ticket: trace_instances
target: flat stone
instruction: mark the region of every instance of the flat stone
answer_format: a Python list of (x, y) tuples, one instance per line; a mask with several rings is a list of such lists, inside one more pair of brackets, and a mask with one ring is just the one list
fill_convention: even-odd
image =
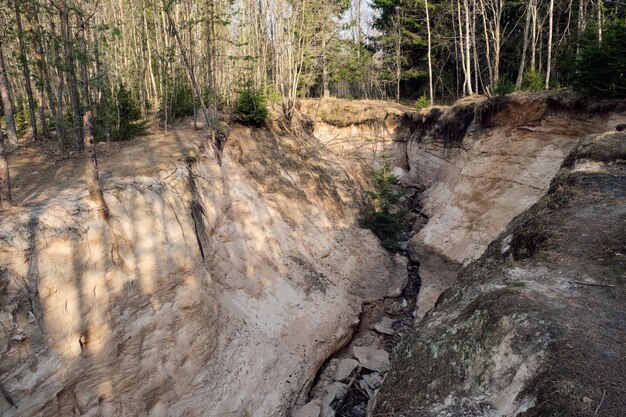
[(316, 399), (311, 401), (302, 407), (297, 410), (293, 415), (293, 417), (320, 417), (321, 410), (322, 406), (322, 399)]
[(356, 359), (344, 359), (339, 362), (336, 370), (334, 379), (337, 381), (340, 381), (350, 376), (354, 370), (358, 367), (359, 363)]
[[(340, 382), (335, 382), (331, 384), (326, 388), (326, 394), (322, 401), (322, 406), (329, 406), (335, 401), (342, 398), (347, 393), (348, 389), (348, 385)], [(326, 407), (322, 407), (323, 409)]]
[(359, 383), (360, 388), (366, 392), (369, 398), (371, 398), (375, 395), (373, 389), (369, 387), (368, 383), (364, 380), (360, 380)]
[(390, 368), (389, 354), (385, 350), (366, 347), (353, 346), (354, 355), (363, 367), (372, 370), (380, 372), (387, 372)]
[(379, 321), (381, 322), (376, 323), (373, 327), (374, 330), (382, 334), (393, 335), (395, 332), (392, 327), (394, 320), (388, 317), (384, 317)]
[(395, 271), (391, 276), (392, 280), (390, 283), (387, 294), (387, 297), (393, 298), (397, 297), (401, 295), (408, 282), (408, 272), (407, 267), (408, 263), (408, 259), (400, 254), (395, 254), (394, 261), (396, 266)]
[(382, 380), (383, 378), (381, 374), (374, 372), (375, 373), (368, 374), (363, 376), (363, 380), (367, 383), (367, 385), (373, 389), (377, 389), (381, 386)]
[(331, 406), (324, 404), (322, 406), (320, 417), (336, 417), (336, 412)]

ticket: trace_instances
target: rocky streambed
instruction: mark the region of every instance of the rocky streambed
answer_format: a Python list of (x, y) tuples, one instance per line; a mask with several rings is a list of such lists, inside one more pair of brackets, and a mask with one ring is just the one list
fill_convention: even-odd
[[(554, 283), (543, 274), (563, 274), (558, 258), (539, 256), (539, 271), (523, 264), (521, 260), (535, 255), (555, 229), (541, 220), (545, 206), (564, 199), (558, 193), (571, 184), (568, 168), (563, 171), (564, 163), (604, 173), (611, 186), (602, 190), (620, 196), (624, 183), (621, 169), (606, 168), (623, 164), (624, 137), (600, 136), (594, 144), (598, 153), (587, 161), (575, 151), (590, 133), (621, 130), (626, 118), (626, 102), (588, 102), (561, 92), (490, 99), (469, 98), (451, 107), (434, 107), (413, 115), (383, 110), (379, 122), (368, 120), (363, 127), (336, 123), (327, 109), (313, 114), (323, 140), (340, 153), (380, 166), (390, 160), (403, 186), (419, 191), (420, 213), (407, 246), (410, 262), (419, 266), (420, 290), (414, 311), (395, 322), (380, 314), (369, 323), (365, 318), (352, 344), (334, 355), (320, 374), (318, 388), (311, 391), (311, 402), (300, 411), (302, 416), (351, 416), (374, 415), (423, 416), (486, 416), (545, 415), (561, 407), (576, 415), (596, 415), (609, 391), (618, 405), (622, 403), (614, 388), (592, 378), (573, 376), (570, 362), (563, 357), (563, 346), (572, 348), (578, 354), (593, 352), (588, 365), (602, 373), (607, 365), (599, 358), (604, 352), (599, 346), (604, 342), (609, 356), (618, 357), (621, 345), (612, 343), (621, 331), (592, 332), (599, 344), (580, 345), (559, 339), (560, 331), (572, 325), (563, 322), (563, 312), (573, 294), (559, 278)], [(600, 273), (592, 267), (582, 281), (565, 280), (597, 288), (616, 288), (615, 297), (623, 298), (622, 288), (615, 285), (619, 272), (606, 283), (598, 281)], [(624, 309), (605, 299), (609, 328), (624, 331)], [(609, 252), (614, 255), (610, 271), (616, 271), (624, 249), (615, 237), (624, 231), (612, 234)], [(607, 199), (614, 206), (597, 219), (599, 227), (620, 215), (618, 198)], [(532, 293), (544, 285), (560, 287), (562, 295), (548, 295), (549, 302)], [(387, 346), (379, 330), (404, 322), (408, 326), (394, 334)], [(519, 261), (498, 276), (489, 265)], [(597, 300), (582, 304), (575, 314), (593, 310)], [(551, 240), (566, 260), (570, 255), (558, 240)], [(569, 380), (583, 401), (570, 400)], [(364, 115), (382, 111), (371, 103)], [(518, 215), (529, 223), (519, 229), (520, 220), (510, 224)], [(386, 352), (390, 352), (391, 372), (380, 371), (388, 365)], [(620, 406), (613, 404), (607, 415), (615, 415)], [(562, 218), (569, 228), (579, 220)], [(397, 346), (394, 337), (409, 333)], [(378, 359), (378, 363), (366, 365), (371, 356)], [(489, 245), (508, 229), (508, 235)], [(527, 212), (536, 202), (540, 208)], [(351, 108), (344, 103), (343, 115)], [(367, 358), (361, 346), (367, 346)], [(621, 369), (615, 361), (612, 369)]]
[[(352, 337), (322, 365), (310, 390), (305, 396), (307, 403), (293, 411), (293, 417), (366, 417), (373, 409), (377, 394), (387, 373), (391, 367), (390, 354), (398, 343), (414, 326), (416, 314), (416, 303), (420, 285), (419, 264), (409, 261), (407, 265), (408, 279), (401, 293), (363, 304), (358, 319), (354, 324)], [(420, 216), (417, 194), (414, 190), (407, 192), (398, 186), (396, 191), (404, 194), (396, 210), (407, 210), (407, 229), (399, 234), (397, 249), (398, 255), (407, 256), (408, 239), (415, 234), (412, 220)]]

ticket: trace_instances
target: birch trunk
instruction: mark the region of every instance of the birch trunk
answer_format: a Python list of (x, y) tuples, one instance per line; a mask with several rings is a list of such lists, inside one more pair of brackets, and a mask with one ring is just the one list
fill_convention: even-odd
[(424, 0), (426, 16), (427, 34), (427, 57), (428, 61), (429, 81), (429, 97), (431, 104), (434, 104), (433, 81), (432, 69), (431, 48), (431, 39), (430, 20), (429, 15), (428, 0)]
[(67, 4), (67, 0), (62, 0), (59, 6), (60, 11), (61, 35), (64, 45), (64, 49), (66, 73), (66, 79), (70, 95), (70, 103), (74, 120), (74, 136), (76, 148), (81, 150), (83, 146), (82, 124), (80, 112), (79, 97), (73, 52), (72, 52), (69, 22), (69, 9)]
[(469, 0), (463, 0), (463, 4), (465, 15), (465, 55), (466, 63), (467, 91), (467, 95), (473, 95), (474, 93), (472, 86), (471, 60), (470, 28), (469, 5)]
[(516, 84), (517, 89), (521, 88), (522, 83), (525, 64), (526, 56), (528, 45), (528, 37), (530, 29), (531, 17), (531, 7), (529, 2), (527, 8), (526, 19), (525, 23), (523, 39), (523, 44), (518, 73)]
[(549, 16), (548, 43), (547, 60), (546, 65), (546, 75), (545, 90), (549, 89), (550, 78), (551, 74), (551, 70), (552, 62), (551, 64), (552, 52), (553, 24), (554, 4), (554, 0), (550, 0), (549, 12)]

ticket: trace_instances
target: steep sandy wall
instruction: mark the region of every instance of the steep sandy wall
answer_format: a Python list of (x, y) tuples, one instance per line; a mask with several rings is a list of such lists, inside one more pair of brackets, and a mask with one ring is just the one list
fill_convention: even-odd
[(387, 162), (393, 166), (397, 175), (402, 176), (408, 171), (409, 167), (407, 158), (406, 145), (410, 132), (409, 116), (413, 109), (396, 103), (370, 100), (351, 101), (332, 99), (304, 100), (301, 105), (302, 112), (311, 119), (312, 129), (315, 135), (322, 143), (336, 154), (344, 159), (361, 161), (378, 168)]
[(626, 372), (624, 335), (626, 330), (626, 256), (626, 133), (612, 131), (587, 137), (570, 154), (545, 195), (528, 210), (516, 217), (480, 258), (464, 269), (458, 282), (442, 296), (437, 305), (403, 340), (392, 354), (392, 370), (386, 375), (373, 415), (514, 417), (519, 416), (623, 416), (626, 408)]
[[(0, 412), (7, 416), (282, 416), (311, 382), (320, 364), (348, 337), (363, 302), (398, 292), (406, 279), (406, 261), (387, 255), (371, 232), (354, 227), (359, 180), (348, 176), (340, 160), (320, 148), (314, 138), (297, 139), (276, 131), (236, 128), (231, 133), (220, 168), (195, 131), (187, 130), (133, 144), (101, 161), (106, 199), (111, 211), (110, 226), (102, 221), (87, 198), (80, 179), (81, 171), (69, 163), (39, 173), (41, 181), (18, 178), (17, 197), (26, 203), (3, 214), (0, 223), (0, 341), (3, 353), (0, 359)], [(41, 183), (57, 178), (51, 194)], [(170, 147), (184, 151), (155, 152)]]
[(407, 144), (407, 159), (411, 170), (400, 180), (406, 185), (423, 190), (421, 201), (423, 213), (429, 217), (428, 222), (411, 240), (409, 247), (411, 256), (420, 262), (420, 274), (422, 285), (418, 302), (418, 316), (422, 316), (433, 306), (440, 294), (454, 282), (460, 267), (478, 258), (515, 216), (525, 211), (544, 195), (566, 156), (582, 137), (593, 132), (602, 132), (626, 121), (626, 112), (617, 107), (608, 106), (600, 111), (589, 108), (578, 110), (563, 109), (563, 98), (542, 94), (513, 96), (491, 100), (470, 98), (447, 108), (434, 108), (417, 115), (412, 136)]
[(421, 318), (432, 307), (441, 294), (454, 283), (461, 267), (478, 258), (515, 216), (526, 210), (544, 195), (566, 156), (581, 138), (588, 134), (606, 131), (626, 122), (626, 111), (623, 103), (581, 101), (562, 91), (499, 97), (489, 100), (483, 97), (468, 97), (450, 106), (431, 107), (417, 114), (410, 108), (394, 105), (386, 106), (379, 102), (356, 102), (332, 100), (306, 102), (302, 109), (313, 119), (314, 133), (335, 153), (346, 156), (355, 156), (376, 167), (385, 159), (391, 163), (403, 186), (420, 190), (421, 212), (429, 218), (425, 226), (417, 225), (408, 246), (411, 258), (420, 263), (421, 288), (418, 303), (418, 314)]

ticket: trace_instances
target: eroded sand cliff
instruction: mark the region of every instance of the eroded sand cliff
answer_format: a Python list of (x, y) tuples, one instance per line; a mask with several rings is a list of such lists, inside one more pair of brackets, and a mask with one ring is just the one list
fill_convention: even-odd
[[(302, 108), (313, 120), (289, 131), (274, 121), (261, 130), (232, 126), (224, 151), (222, 167), (205, 147), (201, 131), (181, 127), (173, 132), (155, 134), (114, 149), (101, 147), (101, 171), (105, 196), (111, 210), (111, 225), (102, 221), (87, 197), (79, 158), (54, 163), (14, 157), (12, 164), (18, 206), (4, 212), (0, 224), (0, 317), (3, 352), (0, 362), (0, 412), (7, 416), (287, 416), (314, 398), (309, 391), (322, 364), (350, 340), (364, 303), (400, 294), (407, 281), (407, 259), (384, 251), (374, 234), (357, 226), (368, 167), (391, 162), (403, 186), (418, 191), (420, 210), (406, 246), (411, 259), (420, 264), (421, 287), (415, 315), (424, 316), (467, 265), (474, 265), (462, 277), (505, 276), (483, 284), (458, 284), (393, 356), (393, 371), (384, 384), (378, 410), (410, 416), (447, 412), (504, 414), (532, 408), (542, 392), (526, 393), (526, 384), (539, 375), (556, 333), (541, 333), (536, 320), (549, 320), (526, 311), (524, 303), (542, 293), (548, 300), (557, 298), (540, 278), (552, 271), (557, 259), (540, 260), (531, 270), (520, 264), (504, 270), (498, 259), (493, 274), (478, 260), (514, 218), (539, 201), (553, 182), (565, 159), (586, 134), (609, 130), (626, 121), (625, 108), (613, 105), (594, 107), (569, 106), (563, 97), (539, 94), (488, 100), (477, 97), (416, 113), (402, 106), (370, 102), (304, 103)], [(492, 256), (497, 245), (504, 260), (520, 261), (519, 251), (535, 252), (510, 229), (485, 257)], [(577, 156), (568, 162), (582, 170), (599, 170), (613, 179), (615, 160)], [(509, 293), (519, 280), (527, 283), (502, 316), (494, 313), (503, 299), (480, 298), (491, 290)], [(563, 292), (575, 305), (585, 295), (569, 282)], [(393, 324), (368, 317), (378, 333), (389, 332)], [(526, 350), (516, 350), (517, 338), (538, 334)], [(491, 375), (487, 379), (456, 381), (456, 375), (481, 376), (478, 367)], [(572, 275), (569, 279), (593, 282), (597, 277)], [(563, 309), (563, 313), (584, 316), (586, 310)], [(381, 385), (379, 379), (370, 385), (372, 398)], [(582, 201), (592, 213), (599, 201)], [(372, 360), (360, 350), (358, 363)], [(387, 305), (408, 308), (400, 299)], [(388, 347), (377, 338), (378, 353)], [(609, 322), (618, 330), (621, 317)], [(611, 245), (613, 256), (624, 256)], [(585, 396), (597, 402), (597, 392)]]
[(110, 229), (97, 215), (80, 180), (80, 164), (70, 162), (47, 166), (14, 166), (18, 206), (3, 214), (0, 225), (2, 356), (0, 360), (0, 409), (5, 416), (67, 415), (104, 416), (267, 416), (284, 414), (311, 382), (320, 364), (348, 338), (363, 302), (397, 292), (406, 280), (406, 262), (385, 252), (372, 233), (355, 226), (360, 191), (359, 178), (348, 176), (345, 165), (306, 134), (297, 139), (277, 128), (255, 130), (232, 128), (221, 167), (204, 147), (201, 133), (188, 129), (143, 139), (101, 159), (105, 197), (112, 213)]

